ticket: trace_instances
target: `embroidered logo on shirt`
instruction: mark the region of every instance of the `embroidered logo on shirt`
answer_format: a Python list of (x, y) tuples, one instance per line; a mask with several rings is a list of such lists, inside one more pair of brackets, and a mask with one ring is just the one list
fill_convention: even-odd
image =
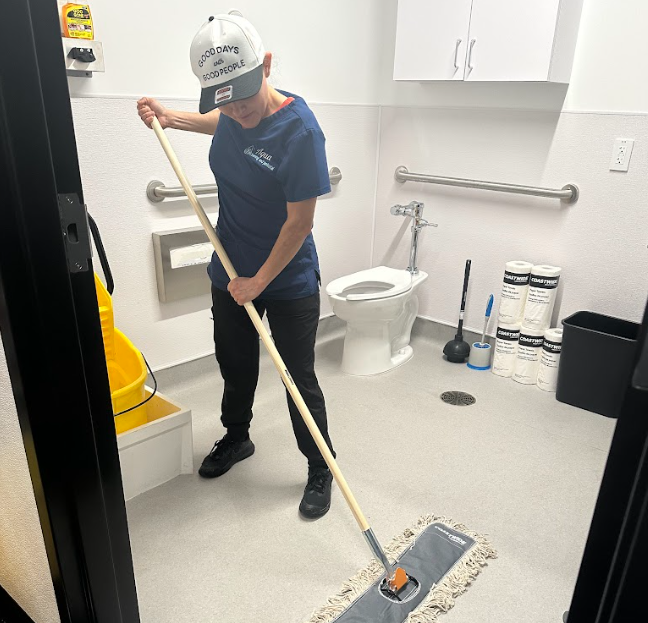
[(253, 145), (251, 145), (245, 149), (243, 153), (257, 161), (260, 165), (270, 170), (274, 172), (275, 166), (270, 163), (273, 157), (273, 156), (265, 151), (263, 148), (258, 148)]

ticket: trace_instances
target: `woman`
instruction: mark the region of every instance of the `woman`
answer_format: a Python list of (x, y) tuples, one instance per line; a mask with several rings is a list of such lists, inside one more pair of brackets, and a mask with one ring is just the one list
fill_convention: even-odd
[[(265, 52), (260, 37), (252, 25), (242, 17), (223, 15), (209, 18), (192, 41), (191, 52), (192, 69), (201, 83), (200, 114), (169, 110), (150, 97), (138, 101), (138, 114), (149, 128), (155, 115), (163, 127), (214, 135), (208, 159), (219, 188), (218, 235), (240, 277), (230, 282), (215, 253), (208, 270), (212, 283), (215, 350), (224, 383), (221, 421), (227, 432), (204, 460), (198, 473), (207, 479), (223, 475), (236, 463), (255, 453), (249, 432), (259, 368), (259, 339), (243, 305), (251, 300), (261, 315), (267, 313), (274, 341), (290, 373), (331, 450), (324, 398), (314, 371), (314, 345), (320, 311), (318, 258), (311, 231), (317, 197), (331, 191), (325, 152), (325, 138), (313, 114), (302, 98), (273, 88), (268, 83), (273, 55)], [(288, 406), (298, 447), (308, 460), (308, 479), (299, 508), (301, 515), (311, 519), (323, 516), (330, 508), (332, 476), (289, 394)]]

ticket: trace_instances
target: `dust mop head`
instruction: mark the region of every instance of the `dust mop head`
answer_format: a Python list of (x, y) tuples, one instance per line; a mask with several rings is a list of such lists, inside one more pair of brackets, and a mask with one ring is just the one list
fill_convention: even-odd
[(401, 601), (390, 600), (382, 589), (384, 574), (384, 567), (375, 560), (344, 584), (340, 592), (328, 600), (327, 604), (315, 612), (308, 623), (429, 623), (436, 621), (439, 612), (445, 612), (454, 606), (454, 599), (465, 591), (489, 560), (497, 556), (486, 538), (446, 518), (428, 515), (419, 519), (416, 525), (405, 530), (403, 534), (395, 538), (385, 549), (387, 555), (394, 563), (405, 569), (419, 584), (418, 590), (414, 591)]

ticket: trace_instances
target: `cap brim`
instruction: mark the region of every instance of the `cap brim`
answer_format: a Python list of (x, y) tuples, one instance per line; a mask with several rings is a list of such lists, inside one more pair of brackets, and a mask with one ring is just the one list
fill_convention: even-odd
[[(260, 90), (263, 80), (263, 75), (264, 65), (259, 65), (258, 67), (232, 80), (224, 82), (202, 89), (199, 107), (199, 111), (203, 114), (221, 106), (256, 95)], [(232, 91), (232, 97), (216, 104), (216, 92), (226, 87), (231, 87)]]

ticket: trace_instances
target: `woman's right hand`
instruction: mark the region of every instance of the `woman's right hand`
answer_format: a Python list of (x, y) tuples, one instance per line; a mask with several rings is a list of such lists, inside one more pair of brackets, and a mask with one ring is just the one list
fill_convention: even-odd
[(167, 109), (154, 98), (142, 97), (137, 103), (138, 114), (147, 127), (151, 128), (153, 118), (157, 117), (163, 129), (170, 126), (170, 120)]

